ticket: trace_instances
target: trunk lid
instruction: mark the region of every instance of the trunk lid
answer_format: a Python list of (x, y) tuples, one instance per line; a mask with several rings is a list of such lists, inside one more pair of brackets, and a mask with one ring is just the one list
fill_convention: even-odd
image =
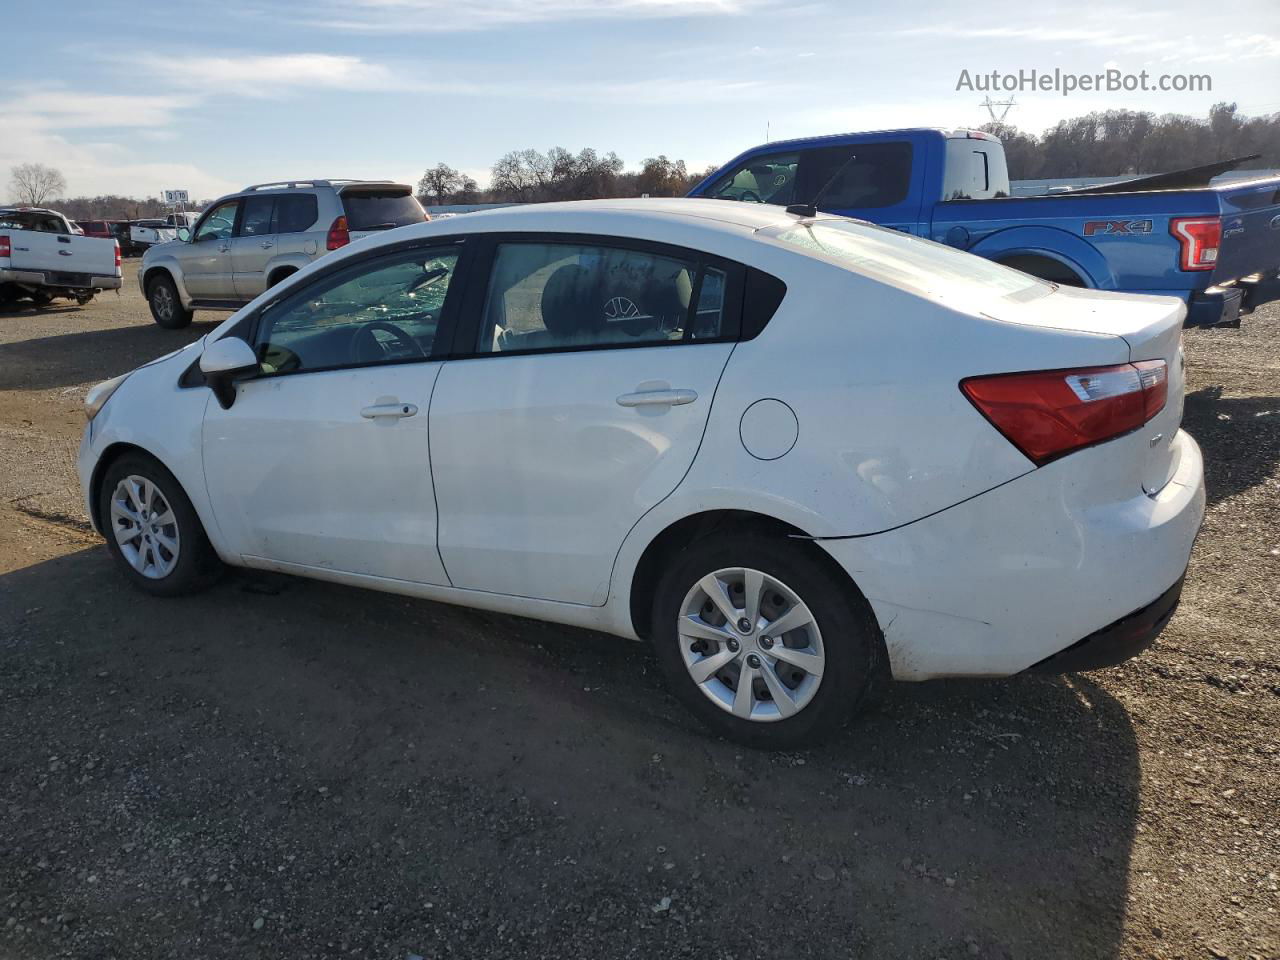
[(1213, 283), (1223, 283), (1258, 273), (1269, 274), (1280, 268), (1280, 176), (1216, 188), (1222, 211), (1222, 237), (1217, 263), (1212, 275)]
[(1186, 307), (1180, 300), (1167, 297), (1133, 295), (1061, 286), (1053, 295), (1025, 303), (1010, 301), (995, 311), (985, 311), (991, 319), (1046, 328), (1114, 336), (1128, 343), (1129, 361), (1164, 360), (1169, 382), (1165, 406), (1138, 430), (1106, 442), (1115, 452), (1109, 463), (1117, 482), (1130, 491), (1137, 485), (1148, 494), (1159, 492), (1176, 472), (1178, 465), (1178, 449), (1173, 442), (1182, 420), (1185, 386), (1185, 375), (1181, 336)]

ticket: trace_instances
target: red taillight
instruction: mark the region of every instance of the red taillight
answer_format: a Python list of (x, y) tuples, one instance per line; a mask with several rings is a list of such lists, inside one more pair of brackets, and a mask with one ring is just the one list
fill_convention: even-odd
[(350, 241), (347, 218), (339, 215), (334, 221), (329, 229), (327, 236), (326, 248), (331, 251), (347, 245)]
[(7, 235), (0, 235), (0, 257), (4, 257), (7, 258), (11, 256), (11, 250), (10, 237)]
[(1103, 367), (995, 375), (965, 379), (960, 388), (980, 412), (1014, 445), (1039, 466), (1079, 449), (1111, 439), (1141, 427), (1165, 406), (1168, 391), (1167, 366), (1163, 359)]
[(1208, 218), (1175, 218), (1170, 221), (1170, 232), (1180, 241), (1180, 268), (1185, 271), (1212, 270), (1217, 263), (1222, 231), (1221, 217), (1210, 217)]
[(118, 241), (115, 241), (114, 246), (114, 253), (115, 267), (120, 268), (122, 265), (122, 258), (120, 246)]

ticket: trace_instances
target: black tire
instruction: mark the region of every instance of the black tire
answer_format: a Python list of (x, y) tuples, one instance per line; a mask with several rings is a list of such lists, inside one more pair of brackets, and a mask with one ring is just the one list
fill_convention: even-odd
[(168, 273), (161, 272), (147, 283), (147, 298), (154, 321), (164, 329), (181, 329), (190, 325), (194, 312), (182, 307), (176, 286)]
[[(812, 746), (840, 729), (883, 684), (888, 672), (882, 633), (868, 602), (851, 582), (815, 552), (813, 545), (762, 533), (746, 532), (711, 536), (695, 542), (669, 559), (667, 572), (658, 584), (653, 606), (653, 641), (658, 659), (675, 694), (689, 710), (716, 733), (754, 748), (776, 749)], [(706, 574), (731, 567), (753, 568), (789, 586), (809, 608), (821, 633), (825, 663), (820, 682), (811, 700), (790, 718), (766, 722), (738, 718), (712, 701), (691, 677), (684, 659), (676, 625), (686, 595)]]
[[(153, 458), (139, 453), (128, 453), (111, 463), (104, 474), (98, 496), (98, 509), (108, 550), (127, 579), (138, 588), (155, 596), (170, 597), (200, 591), (215, 581), (223, 568), (207, 537), (200, 520), (180, 484), (166, 468)], [(178, 548), (174, 568), (162, 577), (148, 576), (139, 571), (127, 557), (115, 533), (118, 524), (112, 513), (112, 498), (120, 482), (131, 476), (143, 478), (153, 483), (175, 517)]]

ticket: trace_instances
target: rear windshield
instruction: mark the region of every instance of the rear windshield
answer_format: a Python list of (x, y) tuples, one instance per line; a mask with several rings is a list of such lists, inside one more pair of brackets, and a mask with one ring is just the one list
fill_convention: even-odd
[(423, 222), (425, 218), (423, 208), (413, 196), (403, 190), (392, 190), (380, 191), (347, 191), (342, 194), (342, 200), (350, 231), (362, 231), (388, 229)]
[(968, 297), (975, 301), (993, 298), (1031, 301), (1054, 291), (1052, 284), (1016, 270), (944, 245), (873, 225), (833, 219), (787, 228), (776, 234), (777, 239), (845, 265), (859, 273), (910, 291), (941, 299)]

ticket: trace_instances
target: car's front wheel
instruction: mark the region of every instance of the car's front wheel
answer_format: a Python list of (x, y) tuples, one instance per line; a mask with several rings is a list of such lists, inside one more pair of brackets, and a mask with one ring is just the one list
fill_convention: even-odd
[(176, 286), (171, 278), (165, 273), (161, 273), (149, 282), (147, 289), (148, 301), (153, 318), (157, 324), (166, 329), (180, 329), (190, 325), (193, 315), (193, 311), (183, 308)]
[(660, 582), (654, 604), (653, 637), (661, 664), (678, 697), (714, 731), (752, 746), (771, 748), (811, 746), (840, 727), (853, 715), (885, 670), (883, 640), (872, 610), (856, 588), (806, 545), (781, 537), (746, 534), (712, 537), (698, 541), (674, 556)]
[(157, 596), (173, 596), (196, 591), (211, 583), (222, 566), (191, 503), (174, 476), (153, 458), (139, 454), (127, 454), (108, 466), (99, 491), (99, 516), (108, 548), (127, 577), (136, 587)]

